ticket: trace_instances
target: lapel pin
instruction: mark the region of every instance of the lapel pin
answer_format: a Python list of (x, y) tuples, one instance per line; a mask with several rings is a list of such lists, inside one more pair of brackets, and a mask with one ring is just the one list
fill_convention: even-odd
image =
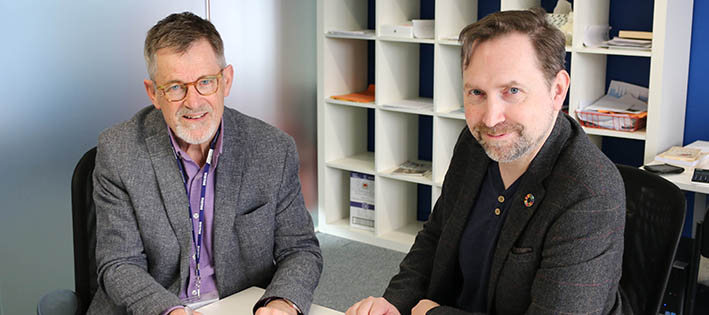
[(532, 207), (534, 203), (535, 199), (535, 197), (530, 193), (528, 193), (524, 198), (524, 205), (528, 208)]

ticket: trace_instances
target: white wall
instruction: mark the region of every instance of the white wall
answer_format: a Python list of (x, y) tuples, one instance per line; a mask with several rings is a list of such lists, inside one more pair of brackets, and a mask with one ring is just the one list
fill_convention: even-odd
[[(96, 144), (96, 138), (101, 130), (128, 118), (140, 108), (149, 104), (141, 82), (147, 76), (142, 56), (144, 35), (155, 22), (172, 12), (191, 11), (204, 17), (204, 0), (111, 1), (4, 1), (0, 2), (0, 31), (2, 35), (0, 54), (0, 87), (4, 90), (0, 99), (0, 273), (0, 314), (33, 314), (40, 295), (58, 288), (73, 289), (73, 258), (69, 183), (74, 166), (83, 153)], [(234, 65), (238, 79), (226, 104), (282, 127), (294, 135), (303, 156), (312, 155), (312, 161), (304, 161), (303, 178), (315, 178), (315, 20), (315, 1), (291, 1), (287, 0), (247, 1), (212, 0), (212, 17), (226, 44), (227, 61)], [(285, 37), (294, 33), (302, 37), (297, 48), (289, 47), (295, 43)], [(315, 209), (313, 181), (309, 207)], [(312, 164), (312, 174), (308, 173), (308, 164)]]

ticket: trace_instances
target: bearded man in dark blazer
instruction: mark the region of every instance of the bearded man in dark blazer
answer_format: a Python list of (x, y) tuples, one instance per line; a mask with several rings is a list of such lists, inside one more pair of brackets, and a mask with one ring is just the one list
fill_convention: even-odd
[(560, 111), (567, 93), (570, 78), (565, 68), (565, 36), (547, 22), (543, 9), (530, 11), (509, 11), (494, 13), (463, 29), (461, 33), (464, 108), (467, 126), (459, 136), (440, 196), (430, 217), (381, 298), (370, 297), (355, 304), (347, 311), (347, 315), (417, 314), (619, 314), (629, 311), (619, 288), (622, 267), (625, 202), (623, 181), (614, 165), (589, 139), (575, 120)]

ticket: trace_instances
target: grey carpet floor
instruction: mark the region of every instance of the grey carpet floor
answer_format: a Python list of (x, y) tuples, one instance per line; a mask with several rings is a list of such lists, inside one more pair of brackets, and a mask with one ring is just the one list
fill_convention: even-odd
[(353, 304), (360, 300), (369, 296), (381, 296), (390, 280), (398, 271), (398, 265), (406, 254), (403, 253), (357, 242), (322, 233), (317, 233), (321, 248), (324, 266), (319, 284), (315, 291), (313, 303), (343, 312)]

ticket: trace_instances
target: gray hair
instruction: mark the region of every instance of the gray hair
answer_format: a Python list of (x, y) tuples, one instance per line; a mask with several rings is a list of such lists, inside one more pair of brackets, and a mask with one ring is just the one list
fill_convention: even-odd
[(224, 52), (223, 42), (218, 32), (212, 23), (190, 12), (185, 12), (181, 13), (174, 13), (161, 20), (148, 31), (145, 41), (144, 48), (144, 55), (147, 69), (151, 80), (154, 80), (157, 67), (155, 60), (155, 55), (158, 50), (164, 48), (168, 48), (172, 49), (177, 53), (184, 53), (196, 42), (203, 39), (207, 40), (213, 49), (221, 68), (226, 67)]

